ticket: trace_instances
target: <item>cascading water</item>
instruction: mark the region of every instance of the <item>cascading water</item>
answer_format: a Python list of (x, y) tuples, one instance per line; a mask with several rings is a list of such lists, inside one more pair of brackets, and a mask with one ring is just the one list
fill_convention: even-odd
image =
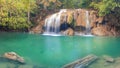
[(46, 18), (44, 28), (45, 26), (45, 30), (44, 34), (58, 34), (60, 31), (60, 27), (61, 19), (60, 21), (61, 17), (61, 14), (64, 12), (66, 12), (66, 9), (62, 9), (61, 11), (60, 9), (60, 12), (54, 14), (48, 18)]
[[(57, 13), (56, 13), (45, 19), (45, 26), (44, 24), (45, 30), (44, 28), (45, 32), (44, 30), (44, 35), (53, 35), (57, 36), (61, 34), (62, 34), (62, 32), (59, 31), (63, 31), (67, 30), (69, 28), (67, 27), (72, 28), (69, 26), (67, 25), (71, 25), (67, 23), (69, 22), (67, 21), (69, 17), (68, 18), (69, 15), (67, 14), (69, 14), (71, 10), (63, 9), (61, 10)], [(75, 13), (80, 16), (73, 19), (79, 20), (76, 22), (80, 23), (78, 22), (82, 23), (80, 25), (84, 27), (85, 27), (83, 31), (84, 32), (78, 33), (76, 33), (76, 35), (91, 36), (91, 30), (90, 21), (89, 16), (90, 18), (89, 11), (84, 10), (80, 9), (76, 10), (81, 13)], [(86, 25), (83, 25), (84, 21)], [(63, 33), (63, 35), (64, 35), (64, 31)], [(74, 12), (76, 11), (71, 11)], [(74, 18), (74, 15), (73, 16)], [(85, 16), (82, 16), (83, 15)]]
[[(91, 35), (91, 25), (90, 25), (90, 18), (89, 19), (90, 15), (89, 15), (89, 11), (86, 10), (85, 11), (81, 9), (80, 10), (78, 10), (80, 12), (80, 14), (81, 15), (79, 19), (81, 19), (79, 21), (80, 23), (83, 24), (83, 22), (82, 21), (84, 21), (86, 25), (84, 26), (84, 25), (80, 25), (86, 28), (83, 30), (83, 32), (76, 32), (75, 34), (77, 35), (82, 35), (82, 36), (93, 36), (93, 35)], [(82, 18), (82, 15), (85, 15), (85, 16), (83, 16), (84, 18)], [(81, 21), (82, 20), (82, 21)], [(82, 23), (81, 22), (82, 22)]]
[(90, 23), (89, 18), (89, 11), (86, 11), (86, 29), (85, 34), (87, 35), (91, 35)]

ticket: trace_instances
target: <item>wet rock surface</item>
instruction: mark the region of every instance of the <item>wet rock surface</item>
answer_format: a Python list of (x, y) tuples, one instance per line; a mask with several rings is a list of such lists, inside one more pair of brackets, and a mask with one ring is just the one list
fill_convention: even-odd
[[(61, 13), (60, 25), (61, 24), (63, 24), (65, 22), (71, 26), (69, 27), (68, 28), (68, 29), (72, 27), (75, 33), (76, 32), (85, 32), (87, 27), (88, 21), (89, 23), (90, 26), (89, 26), (91, 34), (99, 36), (116, 36), (120, 35), (120, 15), (115, 14), (117, 13), (109, 14), (107, 15), (102, 17), (98, 16), (98, 15), (97, 11), (92, 10), (80, 9), (73, 9), (75, 10), (66, 9), (66, 12)], [(32, 33), (42, 33), (46, 30), (43, 29), (45, 24), (45, 19), (51, 16), (49, 12), (49, 14), (47, 17), (47, 15), (42, 18), (40, 17), (42, 16), (38, 16), (36, 19), (36, 23), (37, 22), (39, 23), (29, 31)], [(47, 11), (46, 14), (48, 14)], [(55, 25), (50, 25), (53, 26)]]
[(114, 61), (114, 59), (112, 57), (105, 55), (103, 57), (106, 62), (110, 62), (113, 63)]
[(30, 33), (34, 34), (35, 33), (39, 33), (40, 34), (44, 32), (43, 27), (44, 21), (41, 21), (38, 25), (32, 28), (29, 32)]
[(18, 62), (24, 64), (25, 62), (23, 58), (23, 57), (20, 56), (14, 52), (7, 52), (3, 55), (3, 59), (4, 58)]
[(54, 9), (50, 10), (41, 9), (39, 13), (38, 13), (36, 17), (32, 18), (32, 21), (34, 25), (30, 30), (29, 28), (29, 33), (37, 33), (38, 34), (39, 33), (40, 34), (44, 32), (43, 27), (44, 29), (45, 18), (49, 17), (50, 15), (58, 11), (59, 10), (52, 10)]
[(87, 67), (88, 68), (120, 68), (120, 58), (119, 57), (115, 58), (113, 58), (109, 56), (106, 55), (99, 58), (99, 59), (92, 64)]
[(105, 26), (101, 26), (99, 27), (93, 28), (91, 31), (91, 32), (93, 35), (102, 36), (108, 36), (115, 35), (113, 33), (107, 30)]
[(67, 35), (72, 36), (74, 35), (74, 33), (73, 29), (69, 28), (67, 30), (63, 31), (62, 32), (63, 35)]
[(0, 58), (0, 68), (45, 68), (39, 65), (35, 65), (31, 64), (33, 65), (27, 63), (26, 64), (23, 58), (24, 57), (19, 56), (17, 53), (13, 52), (8, 52), (4, 53), (4, 55), (1, 55)]

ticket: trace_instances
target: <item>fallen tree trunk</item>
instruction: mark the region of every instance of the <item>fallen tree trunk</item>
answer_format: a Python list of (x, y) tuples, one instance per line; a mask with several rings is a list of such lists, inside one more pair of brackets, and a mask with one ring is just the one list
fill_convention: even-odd
[(71, 63), (64, 65), (63, 68), (84, 68), (90, 64), (97, 59), (97, 56), (93, 55), (89, 55), (81, 59), (79, 59)]

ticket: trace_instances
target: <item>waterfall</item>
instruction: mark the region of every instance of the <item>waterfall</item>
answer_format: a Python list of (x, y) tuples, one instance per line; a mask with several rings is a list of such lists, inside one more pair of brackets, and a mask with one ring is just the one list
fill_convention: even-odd
[(90, 23), (89, 18), (89, 11), (86, 11), (86, 29), (85, 34), (87, 35), (91, 35)]
[(52, 15), (45, 19), (44, 28), (44, 33), (42, 34), (47, 35), (57, 35), (64, 34), (64, 31), (68, 29), (69, 28), (71, 28), (70, 25), (67, 20), (68, 20), (69, 16), (68, 18), (70, 12), (74, 12), (71, 14), (76, 13), (76, 16), (73, 15), (74, 19), (75, 21), (76, 19), (76, 23), (74, 24), (76, 24), (80, 27), (80, 31), (82, 31), (75, 34), (84, 35), (91, 35), (91, 31), (90, 20), (89, 16), (90, 17), (89, 11), (82, 9), (84, 10), (80, 9), (74, 10), (61, 9), (60, 11)]
[(56, 13), (45, 19), (45, 23), (44, 28), (45, 26), (45, 32), (43, 33), (48, 34), (58, 34), (60, 32), (60, 28), (61, 18), (61, 14), (64, 12), (66, 12), (66, 9), (63, 9), (61, 10), (57, 13)]

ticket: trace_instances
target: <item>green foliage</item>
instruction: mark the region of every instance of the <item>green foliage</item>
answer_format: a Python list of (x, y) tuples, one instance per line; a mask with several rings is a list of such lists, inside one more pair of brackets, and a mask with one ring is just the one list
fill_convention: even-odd
[(110, 13), (112, 10), (113, 12), (116, 7), (120, 7), (120, 1), (118, 0), (60, 0), (62, 3), (62, 8), (93, 8), (97, 10), (98, 10), (99, 16), (103, 16)]
[[(61, 9), (66, 8), (64, 9), (68, 8), (70, 9), (81, 8), (93, 8), (97, 10), (98, 10), (99, 16), (103, 16), (110, 13), (112, 12), (110, 11), (117, 11), (117, 13), (120, 13), (118, 10), (115, 10), (115, 8), (118, 8), (119, 10), (120, 6), (120, 1), (118, 0), (0, 0), (0, 26), (7, 27), (10, 29), (18, 29), (29, 28), (31, 25), (31, 20), (30, 22), (31, 14), (32, 13), (36, 12), (34, 11), (39, 11), (39, 9), (37, 9), (38, 7), (42, 9), (43, 6), (43, 9)], [(72, 17), (73, 16), (69, 16), (69, 22), (71, 23), (73, 22)]]
[(79, 8), (88, 8), (90, 3), (92, 2), (89, 0), (80, 0), (79, 5), (78, 4)]
[(73, 17), (73, 12), (68, 12), (67, 21), (71, 26), (72, 27), (76, 26), (75, 25), (75, 21)]
[(60, 0), (62, 3), (62, 7), (65, 8), (85, 8), (89, 7), (90, 2), (92, 1), (89, 0)]
[(67, 21), (70, 25), (71, 22), (72, 24), (73, 16), (72, 14), (74, 13), (70, 12), (68, 14)]
[(44, 8), (43, 9), (53, 8), (56, 9), (56, 8), (61, 6), (61, 2), (58, 0), (35, 0), (37, 1), (37, 5), (41, 5), (39, 6)]
[(11, 0), (0, 0), (0, 26), (7, 27), (10, 29), (18, 29), (29, 28), (31, 24), (29, 20), (28, 22), (28, 11), (29, 13), (32, 12), (35, 7), (36, 7), (35, 0), (13, 0), (15, 1)]
[(66, 8), (64, 9), (69, 8), (75, 8), (74, 5), (74, 4), (76, 0), (64, 0), (60, 1), (62, 2), (62, 8)]
[(116, 0), (117, 1), (113, 0), (103, 0), (99, 2), (93, 2), (89, 5), (91, 6), (95, 9), (97, 9), (99, 13), (99, 16), (103, 16), (111, 12), (112, 10), (113, 12), (116, 7), (120, 7), (120, 2), (119, 2)]

